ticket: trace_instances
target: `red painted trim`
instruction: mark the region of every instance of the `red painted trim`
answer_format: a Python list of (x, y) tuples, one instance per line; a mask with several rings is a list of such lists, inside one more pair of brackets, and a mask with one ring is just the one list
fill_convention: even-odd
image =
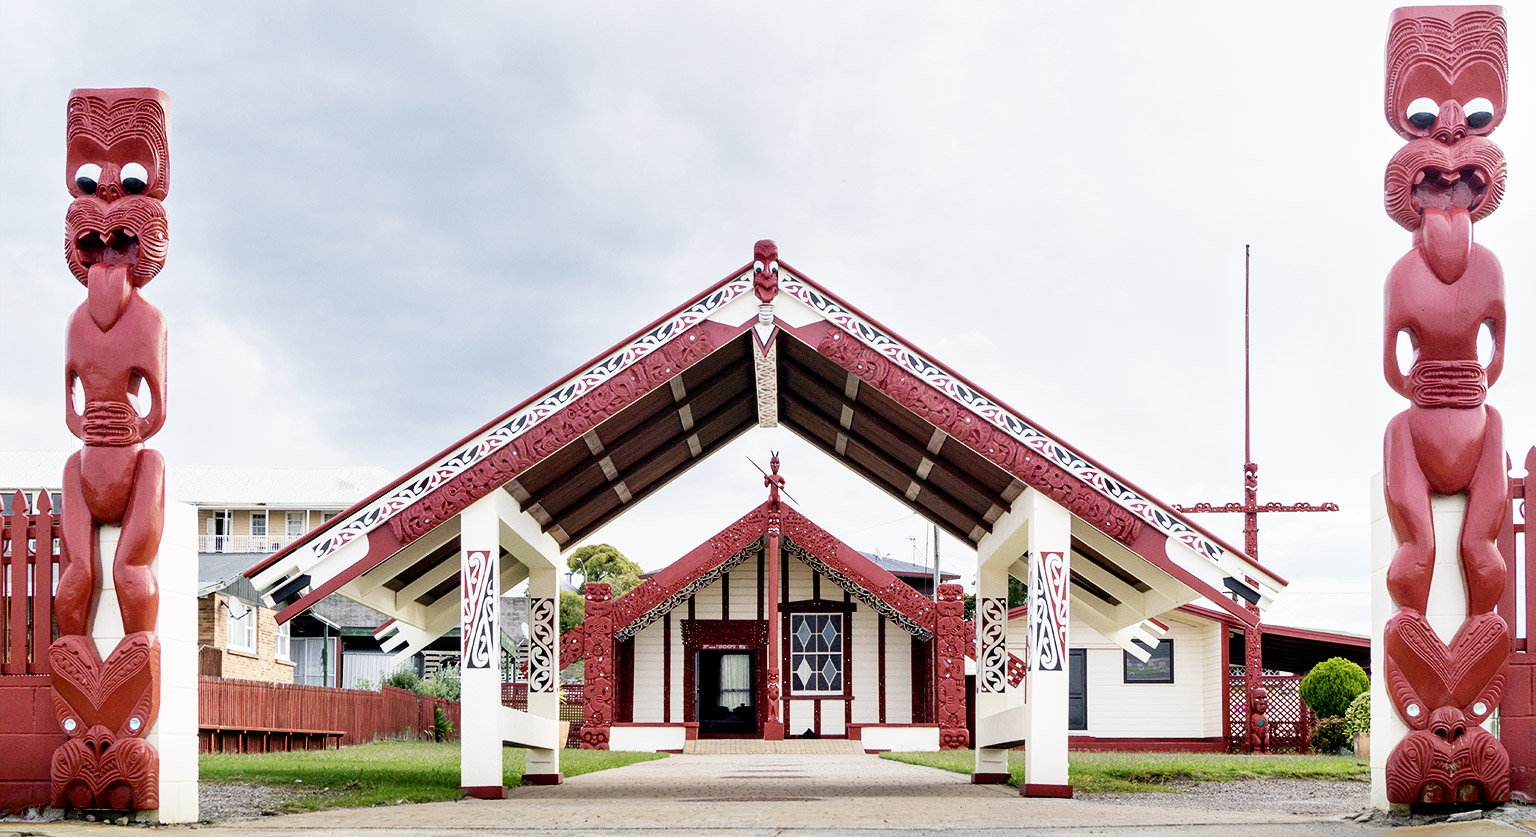
[(1287, 583), (1284, 579), (1212, 533), (1195, 521), (1174, 510), (1172, 506), (1063, 440), (1057, 435), (967, 378), (936, 359), (933, 355), (807, 276), (781, 260), (781, 270), (787, 270), (819, 292), (917, 352), (952, 378), (984, 396), (1107, 475), (1122, 483), (1213, 542), (1233, 553), (1245, 557), (1248, 561), (1283, 585)]
[(865, 754), (879, 754), (891, 752), (891, 750), (887, 749), (864, 749)]
[(615, 674), (618, 702), (615, 713), (615, 721), (633, 722), (633, 705), (635, 685), (634, 670), (635, 642), (633, 638), (624, 641), (616, 642), (615, 667)]
[(663, 721), (671, 723), (671, 702), (672, 676), (672, 632), (670, 611), (663, 618)]
[[(561, 386), (621, 348), (706, 297), (751, 268), (752, 264), (746, 264), (712, 284), (701, 292), (639, 329), (528, 398), (496, 417), (424, 461), (401, 477), (386, 485), (309, 532), (304, 537), (247, 570), (244, 575), (251, 578), (326, 530), (343, 522), (352, 514), (403, 484), (417, 478), (436, 463), (468, 442)], [(387, 521), (380, 521), (379, 526), (387, 525)]]
[(543, 785), (554, 785), (563, 784), (564, 777), (562, 773), (554, 773), (552, 774), (524, 774), (523, 779), (524, 784)]
[(1006, 784), (1011, 777), (1009, 773), (971, 773), (971, 784)]
[(1054, 784), (1022, 784), (1020, 788), (1020, 795), (1024, 797), (1039, 798), (1064, 798), (1069, 799), (1073, 797), (1073, 787), (1069, 784), (1060, 785)]
[(822, 736), (822, 711), (823, 699), (816, 699), (814, 703), (813, 728), (818, 736)]
[(877, 614), (878, 680), (878, 715), (879, 723), (884, 724), (887, 719), (887, 692), (886, 688), (887, 672), (886, 647), (886, 618)]
[[(479, 799), (508, 799), (508, 789), (500, 784), (492, 786), (461, 786), (460, 789), (467, 797)], [(525, 774), (524, 780), (528, 781), (530, 777)]]
[[(284, 624), (345, 585), (389, 558), (402, 547), (389, 527), (381, 526), (369, 532), (367, 537), (368, 549), (362, 558), (278, 613), (275, 618), (277, 624)], [(250, 578), (250, 570), (246, 575)]]
[[(1370, 638), (1351, 634), (1312, 629), (1283, 626), (1265, 622), (1263, 626), (1263, 633), (1306, 641), (1324, 642), (1362, 648), (1370, 648)], [(1244, 624), (1224, 613), (1194, 604), (1181, 605), (1177, 610), (1193, 616), (1220, 622), (1232, 627), (1244, 627)]]
[(1161, 630), (1165, 631), (1169, 630), (1169, 625), (1156, 618), (1149, 618), (1148, 621)]
[(685, 751), (685, 749), (678, 748), (680, 749), (666, 749), (656, 750), (655, 752), (661, 753), (674, 754), (683, 754)]
[(699, 735), (697, 722), (685, 722), (683, 725), (685, 729), (685, 740), (698, 740)]
[(1073, 735), (1069, 737), (1069, 750), (1080, 751), (1173, 752), (1227, 752), (1227, 739), (1223, 737), (1197, 738), (1158, 737), (1136, 738), (1106, 738)]
[(757, 576), (758, 580), (757, 587), (757, 618), (760, 622), (764, 619), (766, 572), (765, 559), (765, 552), (759, 552), (757, 559)]
[(373, 636), (377, 638), (398, 620), (390, 618), (373, 630)]

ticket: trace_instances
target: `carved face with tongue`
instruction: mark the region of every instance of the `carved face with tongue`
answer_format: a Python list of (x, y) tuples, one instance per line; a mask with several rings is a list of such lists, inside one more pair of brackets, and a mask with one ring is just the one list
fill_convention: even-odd
[(168, 96), (150, 87), (126, 89), (80, 89), (73, 91), (68, 105), (67, 124), (66, 184), (74, 199), (66, 214), (66, 259), (73, 275), (90, 289), (91, 314), (105, 330), (115, 319), (132, 288), (141, 287), (152, 279), (164, 265), (168, 241), (166, 214), (162, 202), (168, 191)]
[(1472, 223), (1493, 213), (1504, 193), (1506, 169), (1503, 153), (1487, 137), (1503, 119), (1507, 95), (1507, 65), (1505, 24), (1498, 6), (1410, 7), (1394, 11), (1387, 49), (1386, 115), (1390, 126), (1410, 142), (1391, 159), (1385, 177), (1385, 201), (1388, 214), (1404, 228), (1414, 232), (1440, 279), (1453, 282), (1465, 269), (1472, 243)]

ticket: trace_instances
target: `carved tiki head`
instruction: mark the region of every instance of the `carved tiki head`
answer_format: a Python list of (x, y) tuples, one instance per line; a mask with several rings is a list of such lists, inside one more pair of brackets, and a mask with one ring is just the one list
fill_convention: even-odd
[(163, 203), (169, 184), (168, 128), (169, 98), (163, 91), (150, 88), (80, 89), (72, 91), (67, 111), (66, 184), (74, 199), (66, 215), (66, 259), (72, 272), (84, 285), (93, 264), (126, 265), (130, 284), (139, 288), (152, 279), (164, 264), (168, 240), (167, 223)]
[(1433, 207), (1448, 214), (1466, 211), (1474, 222), (1494, 212), (1504, 191), (1505, 163), (1501, 150), (1486, 138), (1502, 121), (1507, 103), (1507, 50), (1505, 21), (1499, 6), (1426, 6), (1398, 8), (1392, 15), (1386, 53), (1385, 115), (1390, 126), (1409, 143), (1393, 157), (1386, 174), (1385, 195), (1387, 213), (1410, 232), (1421, 227), (1424, 209)]

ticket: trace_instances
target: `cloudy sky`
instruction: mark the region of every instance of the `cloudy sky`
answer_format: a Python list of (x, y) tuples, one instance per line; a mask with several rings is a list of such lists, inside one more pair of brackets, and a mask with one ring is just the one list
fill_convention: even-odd
[[(0, 2), (0, 197), (0, 446), (25, 449), (73, 448), (61, 412), (63, 322), (84, 295), (62, 261), (64, 102), (74, 86), (160, 86), (173, 98), (170, 259), (147, 293), (171, 327), (170, 421), (155, 442), (173, 463), (192, 465), (378, 465), (402, 473), (750, 259), (753, 240), (775, 237), (784, 258), (1041, 424), (1168, 502), (1239, 499), (1241, 489), (1243, 244), (1253, 245), (1254, 445), (1264, 500), (1340, 502), (1341, 514), (1273, 516), (1263, 522), (1263, 561), (1294, 583), (1272, 614), (1281, 623), (1367, 631), (1368, 479), (1379, 467), (1382, 426), (1402, 405), (1381, 380), (1381, 283), (1410, 240), (1381, 210), (1382, 171), (1401, 142), (1382, 119), (1382, 57), (1390, 2), (941, 4), (455, 4), (426, 13), (420, 4), (59, 4)], [(674, 559), (762, 499), (750, 458), (782, 449), (790, 489), (805, 511), (853, 545), (911, 559), (928, 528), (904, 507), (782, 430), (750, 433), (597, 534), (652, 569)], [(1504, 263), (1512, 324), (1504, 379), (1491, 391), (1515, 451), (1536, 443), (1536, 183), (1522, 176), (1536, 160), (1536, 9), (1510, 7), (1512, 107), (1495, 137), (1512, 162), (1506, 202), (1476, 233)], [(943, 562), (970, 580), (975, 554), (946, 538)], [(1227, 514), (1203, 522), (1240, 544), (1240, 519)]]

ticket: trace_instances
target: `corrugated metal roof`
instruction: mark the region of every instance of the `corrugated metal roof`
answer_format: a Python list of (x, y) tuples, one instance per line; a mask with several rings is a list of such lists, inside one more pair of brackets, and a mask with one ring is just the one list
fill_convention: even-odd
[[(180, 467), (172, 465), (167, 470), (167, 495), (170, 499), (201, 506), (237, 506), (260, 505), (312, 508), (334, 507), (344, 508), (365, 497), (389, 481), (393, 475), (385, 469), (373, 467)], [(58, 489), (64, 463), (71, 451), (0, 451), (0, 489)]]
[[(884, 569), (898, 576), (922, 576), (931, 578), (933, 568), (878, 555), (874, 553), (860, 551), (860, 553)], [(950, 579), (959, 578), (958, 574), (947, 571), (941, 571), (941, 579)]]

